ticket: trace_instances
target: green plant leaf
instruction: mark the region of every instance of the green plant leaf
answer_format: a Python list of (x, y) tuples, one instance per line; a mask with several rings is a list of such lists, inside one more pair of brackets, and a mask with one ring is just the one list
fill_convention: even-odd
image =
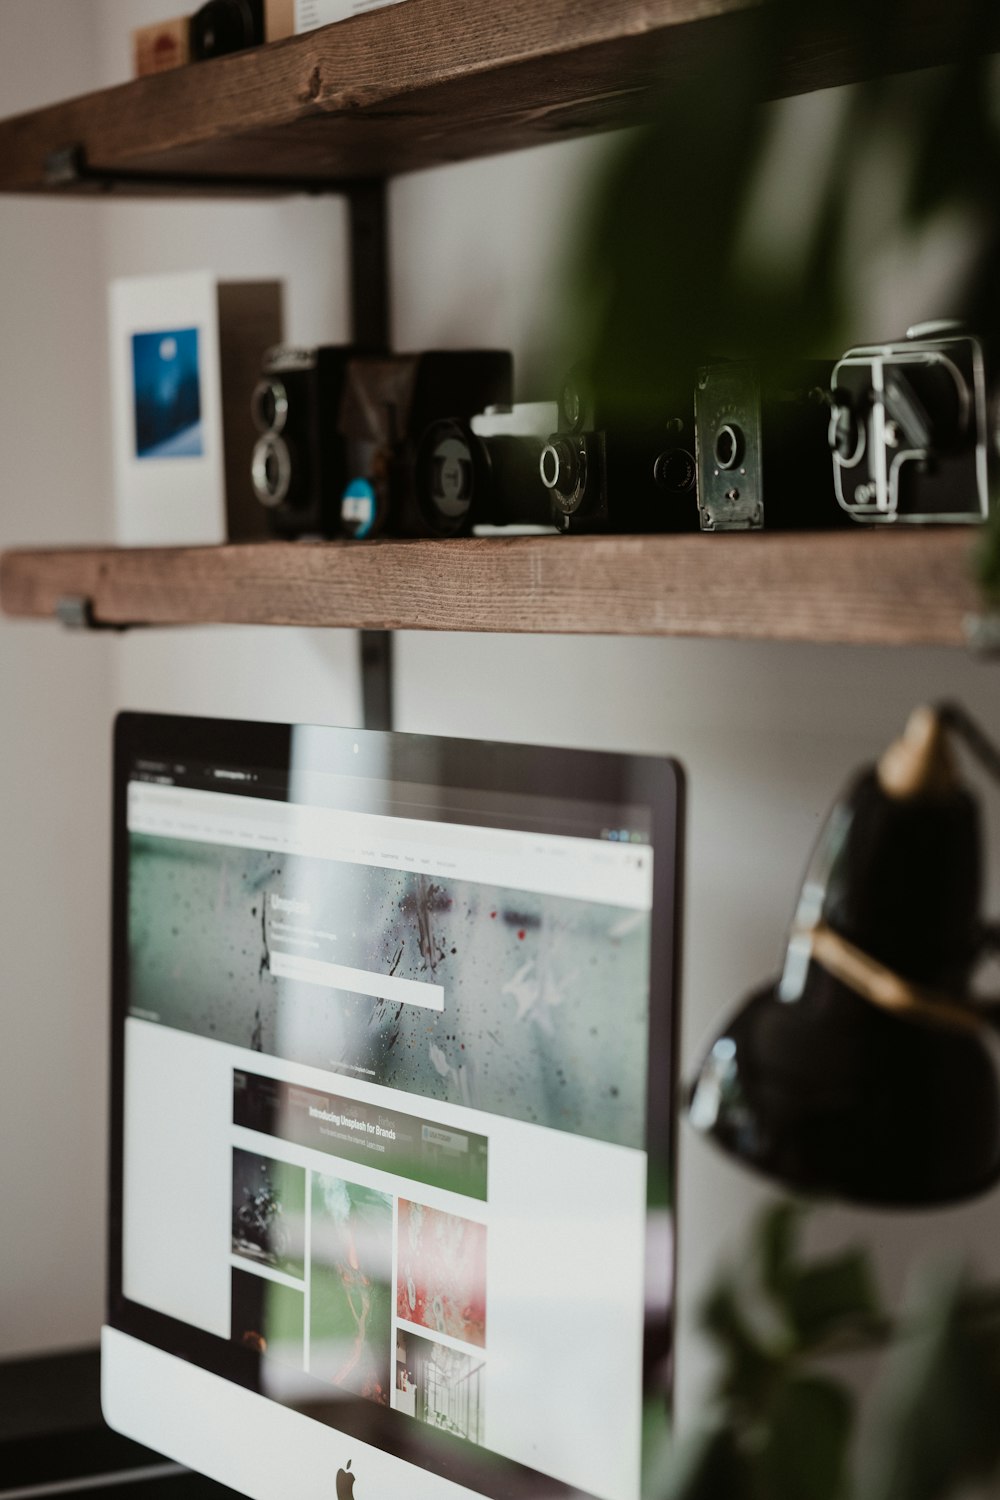
[(789, 1199), (764, 1212), (755, 1235), (762, 1287), (775, 1305), (791, 1336), (790, 1355), (847, 1339), (854, 1343), (860, 1330), (874, 1330), (881, 1317), (874, 1276), (866, 1253), (856, 1249), (816, 1262), (803, 1262), (799, 1253), (800, 1229), (808, 1210), (804, 1204)]
[(838, 1340), (879, 1319), (879, 1307), (870, 1260), (864, 1251), (852, 1250), (808, 1267), (797, 1274), (788, 1285), (785, 1298), (789, 1319), (802, 1345), (809, 1347)]
[(784, 1200), (765, 1211), (759, 1220), (755, 1236), (761, 1269), (761, 1279), (764, 1287), (776, 1302), (782, 1303), (798, 1274), (798, 1258), (799, 1230), (806, 1213), (805, 1206), (792, 1200)]
[(644, 1490), (644, 1500), (754, 1500), (751, 1472), (746, 1459), (739, 1449), (733, 1432), (727, 1425), (720, 1423), (691, 1435), (688, 1439), (671, 1445), (667, 1463), (657, 1472), (651, 1472), (649, 1489)]
[(891, 1351), (876, 1409), (879, 1417), (859, 1500), (943, 1500), (964, 1483), (991, 1478), (1000, 1470), (1000, 1351), (997, 1328), (992, 1314), (983, 1325), (977, 1321), (975, 1296), (967, 1293), (962, 1275), (938, 1273), (931, 1281), (926, 1279), (909, 1313), (908, 1326)]
[(702, 1326), (719, 1348), (723, 1362), (718, 1384), (718, 1393), (724, 1400), (741, 1402), (754, 1409), (766, 1400), (779, 1363), (753, 1331), (740, 1306), (737, 1288), (729, 1279), (717, 1282), (703, 1304), (701, 1316)]
[(852, 1428), (853, 1404), (845, 1388), (826, 1378), (805, 1375), (785, 1382), (778, 1392), (772, 1408), (769, 1432), (757, 1459), (761, 1480), (759, 1493), (772, 1500), (838, 1500), (845, 1492), (847, 1451)]

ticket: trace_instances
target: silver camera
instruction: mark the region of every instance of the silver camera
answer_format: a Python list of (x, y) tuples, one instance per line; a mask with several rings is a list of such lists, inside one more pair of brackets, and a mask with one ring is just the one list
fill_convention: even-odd
[(833, 369), (829, 438), (837, 500), (847, 514), (861, 523), (942, 524), (981, 522), (987, 517), (997, 478), (997, 449), (986, 359), (981, 341), (950, 321), (913, 326), (902, 342), (850, 349)]

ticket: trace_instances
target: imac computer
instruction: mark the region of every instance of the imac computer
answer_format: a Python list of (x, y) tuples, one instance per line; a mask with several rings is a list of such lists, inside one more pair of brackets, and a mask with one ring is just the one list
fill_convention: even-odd
[(665, 1420), (671, 1343), (675, 988), (682, 804), (682, 773), (667, 759), (337, 729), (122, 714), (115, 745), (112, 1103), (108, 1317), (102, 1338), (102, 1404), (111, 1427), (257, 1500), (436, 1500), (584, 1495), (599, 1500), (639, 1500), (644, 1437)]

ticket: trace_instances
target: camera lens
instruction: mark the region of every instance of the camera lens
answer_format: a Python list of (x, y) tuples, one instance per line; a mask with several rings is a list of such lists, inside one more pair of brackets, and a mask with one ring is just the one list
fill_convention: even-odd
[(744, 450), (744, 440), (742, 430), (734, 424), (726, 424), (720, 428), (716, 435), (714, 447), (715, 462), (719, 469), (728, 470), (737, 466), (742, 458)]
[(566, 425), (571, 429), (576, 429), (580, 422), (582, 410), (582, 399), (578, 388), (573, 384), (568, 382), (563, 390), (560, 402), (562, 417)]
[(570, 494), (577, 486), (577, 467), (576, 456), (572, 446), (563, 440), (557, 438), (545, 446), (540, 456), (539, 469), (541, 479), (546, 488)]
[(255, 24), (253, 9), (247, 0), (209, 0), (192, 15), (190, 25), (190, 44), (194, 60), (203, 60), (244, 49), (263, 39)]
[(654, 481), (664, 490), (673, 494), (681, 494), (689, 492), (694, 488), (696, 477), (696, 466), (694, 456), (686, 450), (678, 448), (665, 451), (656, 458), (653, 469)]
[(471, 523), (471, 511), (478, 494), (481, 500), (484, 478), (481, 446), (464, 423), (447, 418), (433, 423), (426, 429), (418, 445), (415, 467), (415, 482), (418, 505), (426, 526), (436, 535), (452, 536), (466, 530)]
[(275, 507), (283, 503), (287, 497), (291, 480), (291, 456), (284, 440), (275, 434), (267, 433), (258, 440), (253, 452), (251, 468), (251, 479), (255, 495), (259, 502), (268, 507)]
[(573, 438), (555, 435), (543, 449), (539, 458), (539, 473), (542, 483), (549, 492), (558, 509), (565, 515), (571, 515), (579, 508), (587, 487), (587, 446), (585, 437)]
[(271, 431), (278, 432), (284, 428), (288, 411), (288, 400), (285, 385), (278, 379), (273, 377), (259, 381), (251, 396), (251, 411), (254, 424), (258, 431), (265, 433)]
[(834, 392), (828, 437), (829, 444), (839, 463), (845, 467), (854, 467), (860, 462), (865, 444), (865, 424), (860, 420), (858, 412), (846, 391), (838, 390)]
[(472, 457), (468, 445), (458, 436), (441, 438), (434, 448), (432, 458), (430, 498), (436, 509), (445, 517), (458, 518), (466, 513), (471, 503), (473, 487)]

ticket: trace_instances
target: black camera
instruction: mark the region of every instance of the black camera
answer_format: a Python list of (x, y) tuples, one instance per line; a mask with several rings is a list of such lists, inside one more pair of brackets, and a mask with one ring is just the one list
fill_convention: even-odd
[(510, 404), (512, 388), (512, 357), (507, 351), (472, 350), (468, 351), (435, 351), (409, 355), (358, 356), (348, 362), (339, 413), (339, 428), (346, 458), (347, 481), (342, 490), (339, 513), (341, 531), (358, 539), (385, 533), (407, 536), (449, 536), (468, 528), (468, 478), (450, 450), (428, 484), (417, 478), (426, 473), (427, 444), (420, 439), (445, 418), (459, 429), (485, 407)]
[(552, 529), (550, 493), (541, 480), (539, 460), (558, 415), (554, 401), (489, 407), (466, 422), (450, 418), (433, 423), (423, 434), (417, 451), (415, 481), (417, 502), (433, 535), (448, 536), (497, 528)]
[(552, 524), (564, 532), (589, 531), (628, 532), (682, 531), (697, 530), (696, 471), (694, 451), (694, 418), (690, 382), (680, 394), (661, 403), (662, 414), (631, 410), (627, 404), (598, 394), (576, 373), (565, 382), (558, 402), (559, 425), (540, 455), (540, 476), (550, 496)]
[(699, 516), (702, 531), (825, 528), (844, 524), (831, 481), (826, 435), (829, 417), (830, 361), (802, 361), (781, 369), (771, 369), (756, 360), (718, 361), (698, 370), (695, 395)]
[(252, 416), (260, 436), (252, 452), (251, 477), (254, 495), (267, 510), (271, 530), (278, 536), (293, 537), (302, 535), (335, 536), (339, 528), (340, 503), (347, 476), (345, 447), (337, 426), (349, 360), (354, 352), (350, 346), (303, 348), (276, 346), (265, 353), (261, 377), (252, 395)]
[(264, 0), (208, 0), (190, 17), (189, 28), (190, 53), (193, 60), (205, 60), (257, 45), (264, 41)]
[(850, 349), (833, 369), (832, 408), (828, 433), (837, 499), (846, 513), (861, 523), (975, 523), (987, 518), (997, 470), (996, 431), (983, 344), (953, 323), (933, 323), (911, 328), (902, 342)]

